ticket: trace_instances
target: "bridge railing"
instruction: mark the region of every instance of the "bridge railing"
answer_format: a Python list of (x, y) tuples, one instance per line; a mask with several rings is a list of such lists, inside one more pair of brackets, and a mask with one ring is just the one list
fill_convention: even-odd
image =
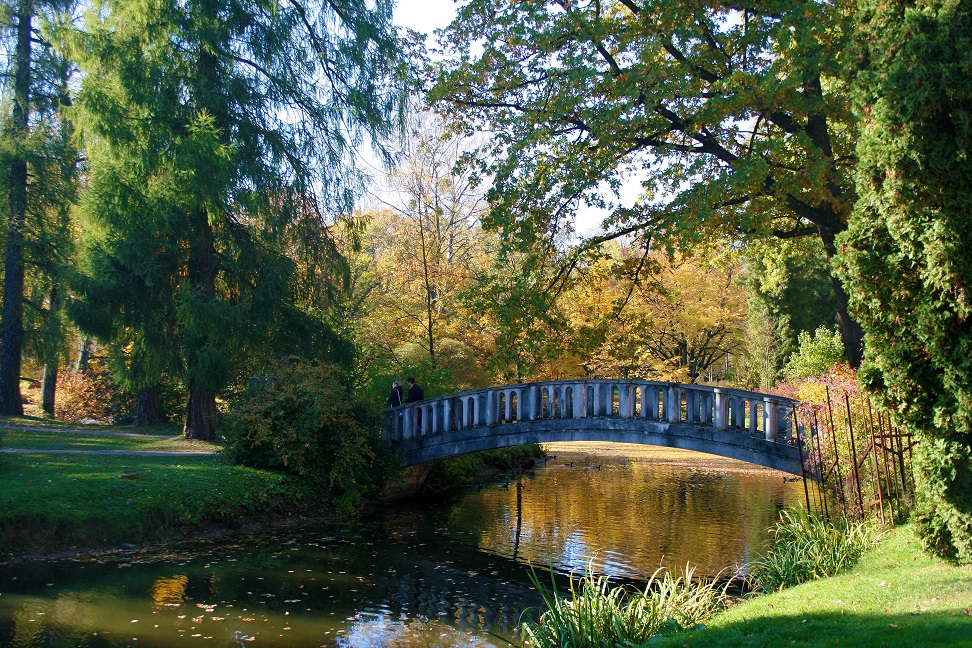
[(789, 437), (791, 408), (794, 402), (787, 398), (742, 390), (698, 385), (638, 380), (589, 379), (524, 383), (456, 393), (386, 410), (383, 423), (383, 437), (388, 440), (399, 441), (471, 428), (552, 419), (614, 418), (625, 419), (645, 419), (663, 423), (708, 426), (718, 430), (736, 430), (772, 441)]

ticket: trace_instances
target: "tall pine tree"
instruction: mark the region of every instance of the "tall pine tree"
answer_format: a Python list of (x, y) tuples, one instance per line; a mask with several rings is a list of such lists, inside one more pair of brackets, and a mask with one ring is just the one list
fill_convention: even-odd
[[(316, 4), (271, 0), (107, 0), (89, 12), (87, 33), (75, 39), (77, 56), (86, 75), (79, 99), (81, 128), (88, 146), (91, 170), (90, 187), (83, 204), (91, 236), (86, 277), (78, 283), (85, 300), (74, 311), (84, 328), (127, 344), (133, 378), (142, 386), (151, 386), (163, 370), (184, 368), (189, 391), (184, 432), (187, 438), (206, 439), (214, 437), (215, 395), (253, 352), (290, 334), (311, 332), (296, 305), (295, 264), (284, 252), (298, 231), (305, 233), (304, 243), (327, 239), (327, 214), (350, 211), (360, 180), (353, 163), (352, 148), (366, 136), (380, 142), (398, 122), (404, 95), (400, 46), (390, 25), (391, 3), (338, 0)], [(316, 259), (326, 265), (339, 259)]]
[(2, 140), (0, 144), (0, 191), (7, 209), (2, 313), (0, 317), (0, 414), (23, 414), (20, 381), (24, 338), (25, 268), (30, 266), (51, 278), (50, 271), (63, 265), (57, 259), (58, 247), (45, 229), (53, 212), (66, 219), (76, 180), (77, 157), (69, 143), (69, 126), (60, 113), (65, 104), (65, 88), (70, 66), (50, 45), (40, 32), (40, 24), (59, 22), (76, 3), (71, 0), (18, 0), (0, 3), (0, 28), (6, 63), (4, 71)]

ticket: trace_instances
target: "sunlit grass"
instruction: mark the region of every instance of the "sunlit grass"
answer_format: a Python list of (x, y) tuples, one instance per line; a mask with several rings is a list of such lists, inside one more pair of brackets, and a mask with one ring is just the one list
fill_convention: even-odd
[(926, 647), (951, 647), (968, 646), (972, 637), (972, 567), (959, 567), (924, 553), (910, 526), (886, 531), (877, 543), (867, 551), (856, 566), (834, 577), (811, 581), (776, 593), (754, 597), (713, 617), (703, 629), (690, 630), (673, 638), (657, 638), (651, 645), (663, 648), (703, 647), (714, 648), (745, 646), (776, 647), (800, 646), (820, 648), (838, 646)]
[(218, 450), (218, 445), (212, 442), (185, 440), (180, 433), (164, 438), (154, 438), (157, 434), (132, 436), (114, 436), (94, 434), (83, 434), (71, 432), (48, 432), (13, 430), (8, 429), (3, 431), (3, 447), (21, 449), (59, 449), (82, 450), (131, 450), (181, 452), (210, 452)]

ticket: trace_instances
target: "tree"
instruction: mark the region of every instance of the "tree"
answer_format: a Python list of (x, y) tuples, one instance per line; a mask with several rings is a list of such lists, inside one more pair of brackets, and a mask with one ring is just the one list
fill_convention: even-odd
[[(367, 134), (373, 142), (386, 139), (394, 129), (403, 104), (405, 71), (398, 40), (390, 26), (391, 4), (383, 0), (370, 4), (341, 0), (318, 4), (209, 0), (171, 1), (107, 0), (89, 12), (89, 31), (72, 39), (86, 77), (78, 100), (82, 127), (91, 160), (91, 185), (84, 204), (92, 240), (87, 276), (79, 283), (86, 301), (76, 311), (92, 332), (100, 331), (133, 343), (134, 378), (150, 387), (162, 368), (183, 365), (189, 392), (184, 431), (186, 438), (213, 438), (216, 394), (253, 354), (315, 349), (324, 354), (344, 347), (321, 318), (312, 318), (302, 308), (297, 273), (315, 265), (341, 263), (330, 252), (328, 214), (349, 213), (360, 185), (351, 150)], [(295, 241), (302, 255), (290, 254)]]
[[(736, 7), (725, 4), (655, 0), (506, 1), (472, 0), (442, 36), (446, 60), (435, 66), (436, 80), (429, 97), (469, 130), (486, 130), (494, 136), (474, 162), (483, 177), (492, 177), (491, 210), (483, 224), (502, 228), (506, 238), (530, 244), (545, 235), (570, 232), (569, 216), (582, 204), (611, 210), (592, 246), (607, 238), (635, 235), (645, 241), (676, 237), (683, 251), (704, 240), (755, 241), (768, 237), (818, 236), (829, 260), (836, 252), (834, 237), (844, 230), (855, 196), (850, 170), (853, 166), (856, 123), (843, 80), (842, 54), (851, 36), (850, 4), (779, 0)], [(838, 319), (849, 361), (860, 364), (862, 332), (847, 312), (847, 296), (839, 279), (832, 277)], [(630, 205), (617, 197), (623, 183), (639, 180), (642, 195)], [(471, 41), (482, 45), (468, 54)]]
[(448, 135), (442, 118), (426, 113), (417, 113), (411, 118), (404, 142), (402, 159), (388, 170), (389, 199), (383, 202), (393, 211), (394, 216), (382, 219), (382, 231), (391, 264), (385, 266), (385, 309), (393, 313), (391, 320), (399, 334), (407, 341), (420, 341), (426, 352), (433, 371), (438, 367), (437, 346), (439, 340), (455, 335), (449, 326), (458, 306), (458, 296), (470, 281), (479, 243), (476, 239), (480, 215), (484, 207), (482, 194), (476, 191), (469, 175), (455, 172), (457, 163), (469, 143)]
[(936, 551), (972, 564), (972, 303), (969, 292), (972, 281), (972, 169), (968, 155), (972, 139), (972, 5), (954, 0), (876, 0), (863, 3), (856, 67), (856, 100), (864, 117), (859, 150), (858, 184), (861, 196), (841, 243), (841, 273), (850, 289), (851, 306), (866, 331), (867, 354), (859, 375), (863, 385), (880, 397), (896, 422), (915, 435), (916, 520), (927, 544)]
[(615, 247), (614, 254), (622, 260), (636, 260), (651, 268), (646, 278), (634, 286), (627, 286), (625, 278), (613, 271), (611, 259), (603, 259), (582, 270), (578, 284), (563, 295), (564, 309), (570, 312), (573, 340), (569, 346), (578, 350), (582, 366), (588, 374), (604, 376), (625, 376), (694, 383), (709, 373), (724, 370), (726, 358), (740, 348), (745, 306), (742, 290), (737, 284), (738, 263), (730, 255), (699, 260), (656, 252), (642, 262), (636, 250)]
[(32, 264), (51, 270), (57, 261), (56, 250), (41, 225), (52, 212), (67, 214), (65, 204), (71, 200), (76, 180), (77, 157), (69, 143), (71, 134), (68, 124), (60, 116), (65, 100), (70, 66), (41, 35), (38, 23), (59, 21), (74, 3), (69, 0), (22, 0), (2, 6), (5, 51), (8, 63), (4, 71), (6, 79), (12, 80), (12, 86), (4, 85), (4, 103), (3, 132), (2, 153), (3, 191), (8, 207), (4, 264), (3, 309), (0, 315), (0, 414), (23, 414), (20, 390), (21, 367), (24, 341), (25, 266)]

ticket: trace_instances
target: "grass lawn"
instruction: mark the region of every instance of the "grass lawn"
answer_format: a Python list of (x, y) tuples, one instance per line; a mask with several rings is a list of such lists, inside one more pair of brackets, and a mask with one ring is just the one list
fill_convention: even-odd
[(723, 646), (837, 646), (972, 647), (972, 567), (959, 567), (929, 556), (923, 552), (909, 525), (888, 532), (877, 546), (871, 549), (852, 571), (832, 578), (812, 582), (775, 594), (756, 597), (733, 607), (711, 620), (707, 627), (653, 640), (650, 645), (674, 648), (694, 647), (715, 648)]
[(0, 555), (34, 553), (76, 547), (93, 547), (153, 540), (213, 525), (236, 526), (246, 522), (267, 520), (276, 516), (316, 509), (315, 500), (298, 481), (280, 474), (234, 465), (220, 456), (199, 457), (60, 454), (4, 454), (0, 456)]
[[(150, 436), (137, 435), (127, 436), (115, 436), (96, 434), (86, 434), (69, 431), (46, 432), (5, 429), (1, 431), (3, 448), (24, 449), (118, 450), (136, 450), (190, 452), (215, 451), (219, 449), (216, 444), (209, 442), (185, 440), (180, 433), (160, 438), (153, 438), (160, 434), (168, 434), (172, 430), (160, 429), (153, 430)], [(114, 431), (129, 431), (113, 427)]]

